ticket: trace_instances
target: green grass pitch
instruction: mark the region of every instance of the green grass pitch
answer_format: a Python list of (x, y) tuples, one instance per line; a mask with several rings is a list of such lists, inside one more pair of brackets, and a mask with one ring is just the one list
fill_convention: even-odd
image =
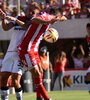
[[(72, 90), (68, 91), (64, 90), (66, 91), (54, 91), (48, 92), (48, 95), (54, 100), (90, 100), (90, 93), (89, 95), (88, 91), (84, 90), (79, 90), (81, 91), (77, 90), (79, 91), (74, 90), (76, 91), (70, 91)], [(36, 100), (36, 93), (23, 93), (23, 100)], [(16, 100), (16, 98), (14, 94), (10, 94), (10, 98), (9, 96), (10, 99), (8, 100)]]

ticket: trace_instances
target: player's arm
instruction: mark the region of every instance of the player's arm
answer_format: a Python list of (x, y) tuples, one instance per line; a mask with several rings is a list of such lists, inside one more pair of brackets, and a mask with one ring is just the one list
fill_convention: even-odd
[(28, 29), (28, 26), (22, 21), (18, 20), (18, 19), (11, 16), (10, 16), (5, 17), (9, 20), (15, 21), (17, 24), (26, 30)]
[(58, 19), (54, 18), (50, 20), (44, 20), (40, 17), (37, 17), (32, 19), (32, 23), (41, 24), (54, 24), (57, 20)]
[(58, 22), (59, 21), (66, 21), (68, 19), (64, 16), (60, 17), (61, 16), (56, 16)]
[(2, 22), (2, 27), (4, 31), (7, 31), (14, 27), (13, 23), (9, 22), (11, 23), (7, 23), (6, 19), (3, 19)]
[(2, 22), (2, 26), (3, 30), (8, 31), (6, 30), (10, 30), (13, 26), (13, 24), (9, 23), (7, 23), (6, 19), (6, 15), (0, 8), (0, 15)]

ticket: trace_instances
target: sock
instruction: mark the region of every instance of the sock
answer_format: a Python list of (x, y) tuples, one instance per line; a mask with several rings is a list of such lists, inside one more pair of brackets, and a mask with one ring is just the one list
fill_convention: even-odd
[(34, 78), (34, 82), (36, 89), (36, 91), (38, 95), (36, 96), (41, 96), (45, 99), (43, 100), (48, 100), (49, 98), (47, 93), (43, 85), (42, 80), (42, 76), (38, 78)]
[(1, 87), (1, 100), (8, 100), (9, 98), (9, 87)]
[(15, 91), (17, 100), (23, 100), (22, 93), (22, 88), (19, 88), (15, 89)]
[(88, 91), (90, 94), (90, 82), (88, 85)]
[[(42, 96), (40, 92), (39, 93), (38, 88), (36, 88), (36, 90), (37, 100), (39, 100), (41, 98), (42, 98)], [(42, 82), (42, 76), (40, 77), (41, 79)], [(41, 100), (42, 100), (42, 99), (41, 99)]]
[(45, 100), (42, 98), (37, 98), (37, 100)]

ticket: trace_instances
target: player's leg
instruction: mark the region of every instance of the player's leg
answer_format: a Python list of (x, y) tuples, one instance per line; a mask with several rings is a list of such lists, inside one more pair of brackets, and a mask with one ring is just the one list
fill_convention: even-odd
[[(39, 59), (39, 54), (38, 54), (38, 51), (37, 52), (33, 52), (34, 50), (33, 50), (34, 48), (32, 49), (32, 51), (30, 51), (28, 53), (29, 54), (29, 58), (31, 59), (29, 60), (26, 58), (27, 59), (28, 65), (29, 67), (32, 66), (32, 68), (30, 70), (33, 76), (34, 82), (36, 88), (36, 93), (37, 93), (37, 100), (41, 100), (42, 97), (44, 98), (44, 100), (49, 100), (49, 97), (43, 85), (43, 83), (42, 83), (42, 75), (43, 75), (43, 70), (42, 70), (42, 67), (40, 62), (40, 59)], [(28, 57), (28, 55), (27, 56)], [(41, 96), (43, 96), (41, 97)]]
[(18, 59), (14, 59), (14, 62), (12, 72), (12, 81), (15, 88), (15, 91), (17, 100), (23, 100), (22, 94), (22, 90), (20, 82), (22, 74), (22, 71), (23, 65), (19, 58), (17, 56), (16, 58)]
[[(39, 66), (34, 68), (30, 70), (32, 74), (33, 75), (34, 83), (36, 88), (37, 96), (37, 100), (42, 100), (42, 96), (44, 99), (45, 100), (49, 100), (50, 99), (46, 91), (44, 85), (43, 87), (42, 79), (42, 75), (39, 70), (41, 68), (38, 68), (41, 66), (36, 65)], [(40, 65), (40, 64), (39, 63), (39, 65)], [(34, 73), (32, 73), (32, 72), (33, 72)], [(39, 72), (39, 73), (38, 74), (38, 72)]]
[(11, 58), (10, 60), (10, 55), (11, 54), (7, 53), (4, 58), (2, 64), (1, 73), (2, 71), (1, 80), (1, 100), (8, 100), (9, 96), (9, 92), (8, 79), (11, 74), (12, 65), (13, 65)]
[(14, 73), (12, 75), (12, 80), (14, 88), (15, 86), (15, 91), (17, 100), (23, 100), (22, 93), (22, 89), (20, 84), (21, 76), (20, 74)]
[(11, 74), (10, 72), (2, 72), (1, 75), (2, 73), (1, 78), (1, 100), (8, 100), (9, 98), (9, 92), (8, 79)]

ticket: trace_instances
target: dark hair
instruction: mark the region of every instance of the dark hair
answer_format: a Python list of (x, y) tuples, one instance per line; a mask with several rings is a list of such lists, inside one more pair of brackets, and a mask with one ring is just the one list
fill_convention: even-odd
[(60, 51), (59, 56), (62, 57), (62, 52), (61, 53)]
[(86, 27), (89, 28), (90, 28), (90, 23), (87, 23)]
[(49, 14), (54, 14), (55, 15), (59, 13), (62, 14), (62, 10), (63, 9), (59, 8), (55, 7), (57, 8), (51, 8)]

